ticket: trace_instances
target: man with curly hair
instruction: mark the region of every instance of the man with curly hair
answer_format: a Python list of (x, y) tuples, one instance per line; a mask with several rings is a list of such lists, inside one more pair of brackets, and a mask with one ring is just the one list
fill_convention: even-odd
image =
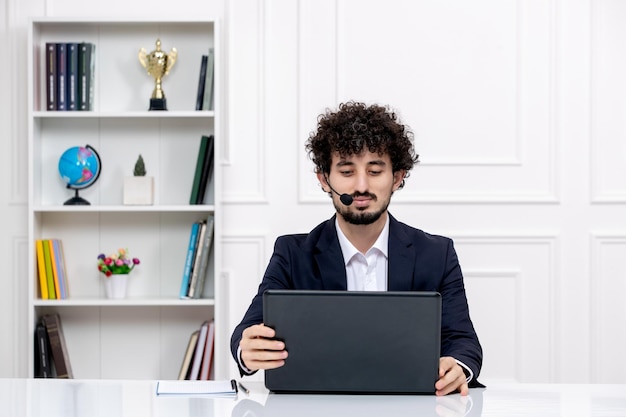
[(317, 131), (310, 134), (305, 148), (315, 165), (316, 174), (322, 188), (331, 198), (337, 214), (320, 224), (308, 234), (298, 234), (279, 237), (259, 289), (243, 319), (234, 331), (231, 340), (231, 350), (242, 375), (249, 375), (260, 369), (272, 369), (282, 366), (289, 360), (285, 344), (275, 338), (274, 330), (263, 325), (262, 295), (266, 289), (296, 289), (376, 291), (436, 291), (441, 294), (442, 304), (441, 354), (438, 380), (435, 384), (435, 393), (442, 396), (455, 391), (467, 396), (469, 386), (480, 386), (477, 380), (482, 364), (482, 350), (470, 318), (460, 266), (451, 239), (429, 234), (397, 221), (387, 210), (393, 193), (403, 187), (411, 169), (419, 160), (413, 146), (413, 134), (388, 107), (347, 101), (335, 111), (328, 110), (318, 118)]

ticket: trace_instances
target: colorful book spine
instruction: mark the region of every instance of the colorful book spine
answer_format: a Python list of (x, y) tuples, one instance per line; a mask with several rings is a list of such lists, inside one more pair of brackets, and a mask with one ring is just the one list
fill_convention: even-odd
[(52, 267), (51, 257), (48, 240), (44, 238), (43, 243), (43, 249), (44, 259), (46, 271), (47, 284), (49, 299), (56, 299), (57, 297), (55, 289), (54, 277)]
[(193, 205), (197, 204), (198, 194), (202, 174), (202, 170), (204, 165), (204, 161), (206, 157), (206, 153), (209, 137), (204, 135), (201, 138), (200, 143), (194, 176), (191, 193), (189, 204)]
[(59, 314), (47, 314), (42, 317), (42, 321), (46, 328), (48, 336), (55, 370), (57, 378), (73, 378), (73, 374), (61, 321)]
[(198, 274), (200, 270), (200, 263), (201, 255), (203, 248), (203, 243), (205, 239), (205, 235), (207, 230), (206, 222), (202, 222), (200, 225), (197, 242), (196, 249), (194, 255), (193, 265), (190, 279), (189, 288), (186, 295), (190, 298), (194, 298), (194, 290), (196, 287), (198, 278)]
[(42, 321), (39, 321), (36, 326), (35, 337), (35, 354), (36, 352), (35, 361), (36, 367), (35, 376), (41, 378), (52, 378), (52, 372), (50, 346), (46, 329)]
[(95, 65), (95, 45), (91, 43), (86, 43), (84, 42), (79, 44), (78, 51), (78, 109), (82, 111), (92, 110), (93, 98), (93, 85)]
[(56, 104), (56, 71), (57, 67), (56, 62), (56, 43), (48, 42), (46, 45), (45, 63), (46, 67), (46, 107), (48, 111), (53, 111), (57, 109)]
[(200, 331), (196, 329), (191, 335), (183, 359), (179, 373), (178, 378), (180, 380), (184, 380), (188, 378), (190, 371), (190, 367), (193, 357), (194, 353), (197, 343)]
[(204, 85), (204, 95), (202, 103), (202, 110), (213, 110), (214, 90), (214, 49), (210, 47), (208, 55), (206, 75)]
[(63, 257), (62, 244), (61, 240), (57, 239), (53, 239), (51, 240), (53, 247), (54, 258), (54, 262), (56, 269), (56, 278), (58, 281), (58, 289), (59, 299), (67, 299), (67, 287), (65, 273), (65, 265)]
[(203, 204), (205, 199), (206, 190), (212, 175), (213, 168), (214, 152), (214, 135), (209, 135), (208, 140), (206, 154), (204, 158), (204, 162), (200, 179), (200, 183), (198, 189), (198, 195), (196, 200), (196, 204)]
[(49, 299), (48, 284), (47, 280), (45, 260), (44, 258), (43, 241), (40, 239), (36, 239), (36, 249), (38, 272), (39, 284), (40, 288), (41, 298), (44, 299)]
[(203, 54), (201, 57), (201, 62), (200, 66), (198, 86), (197, 90), (196, 105), (195, 110), (202, 110), (205, 87), (205, 82), (207, 70), (207, 66), (208, 56)]
[(189, 294), (190, 298), (201, 298), (203, 293), (211, 250), (213, 237), (214, 225), (214, 215), (209, 215), (206, 222), (206, 230), (202, 244), (201, 252), (199, 254), (200, 259), (199, 262), (199, 269), (197, 273), (197, 278), (194, 284), (190, 288)]
[(211, 320), (208, 325), (207, 334), (200, 372), (199, 379), (202, 380), (209, 380), (211, 375), (211, 371), (213, 360), (214, 343), (215, 325), (214, 320)]
[(179, 296), (182, 299), (188, 298), (188, 290), (191, 277), (191, 271), (194, 259), (196, 249), (200, 223), (198, 221), (192, 225), (188, 247), (188, 249), (184, 267), (183, 276)]
[(57, 262), (57, 257), (54, 248), (54, 239), (47, 240), (48, 246), (50, 253), (50, 260), (53, 278), (54, 287), (57, 299), (62, 299), (59, 281), (59, 278)]
[(201, 324), (198, 340), (195, 351), (192, 365), (189, 378), (191, 380), (198, 380), (200, 372), (208, 332), (209, 323), (210, 322), (206, 321)]
[(67, 72), (67, 56), (66, 43), (56, 43), (56, 50), (57, 57), (56, 62), (57, 69), (56, 92), (56, 100), (57, 110), (63, 111), (67, 110), (66, 100)]
[(78, 109), (78, 43), (67, 43), (67, 72), (66, 95), (66, 102), (67, 110), (74, 111)]

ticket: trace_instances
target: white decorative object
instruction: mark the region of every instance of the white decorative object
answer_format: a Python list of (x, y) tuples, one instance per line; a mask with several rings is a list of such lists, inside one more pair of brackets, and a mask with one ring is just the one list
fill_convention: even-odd
[(134, 167), (133, 173), (134, 177), (125, 177), (124, 182), (124, 192), (123, 201), (125, 205), (152, 205), (154, 201), (153, 197), (154, 193), (154, 181), (153, 177), (146, 176), (146, 170), (144, 161), (142, 156), (140, 153)]
[(114, 274), (104, 279), (106, 297), (110, 299), (123, 299), (126, 297), (126, 293), (129, 274)]
[(154, 204), (154, 177), (148, 176), (133, 176), (131, 177), (125, 177), (124, 180), (123, 203), (126, 205), (150, 205)]

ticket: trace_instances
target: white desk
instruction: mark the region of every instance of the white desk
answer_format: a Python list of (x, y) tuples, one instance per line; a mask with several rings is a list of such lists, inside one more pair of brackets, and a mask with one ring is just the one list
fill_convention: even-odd
[(340, 417), (389, 417), (396, 416), (429, 417), (493, 416), (504, 417), (524, 416), (611, 417), (626, 416), (626, 385), (569, 385), (529, 384), (491, 385), (485, 389), (471, 389), (468, 398), (456, 394), (445, 397), (423, 396), (315, 395), (283, 395), (269, 394), (262, 384), (249, 382), (250, 396), (240, 392), (237, 398), (177, 397), (156, 397), (156, 381), (0, 379), (0, 415), (10, 417), (203, 417)]

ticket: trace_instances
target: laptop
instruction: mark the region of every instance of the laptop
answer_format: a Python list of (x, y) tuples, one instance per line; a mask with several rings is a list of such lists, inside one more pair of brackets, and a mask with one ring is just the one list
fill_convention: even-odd
[(276, 330), (276, 338), (284, 341), (289, 355), (284, 366), (265, 371), (265, 387), (276, 393), (312, 393), (431, 394), (435, 392), (434, 385), (438, 378), (441, 324), (441, 295), (436, 292), (377, 292), (297, 290), (267, 290), (263, 295), (264, 324)]

